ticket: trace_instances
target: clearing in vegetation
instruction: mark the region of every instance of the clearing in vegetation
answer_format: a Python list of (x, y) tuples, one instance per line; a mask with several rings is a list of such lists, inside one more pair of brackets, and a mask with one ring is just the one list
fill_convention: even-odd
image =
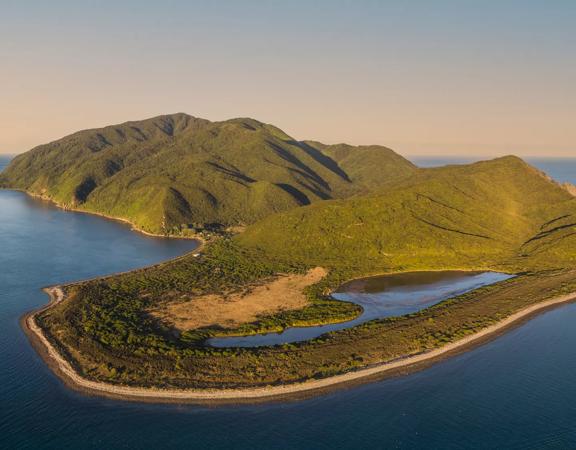
[(260, 284), (245, 286), (241, 292), (232, 292), (222, 295), (212, 294), (189, 298), (183, 301), (172, 302), (149, 312), (155, 317), (161, 319), (165, 323), (179, 330), (184, 331), (207, 327), (236, 328), (244, 324), (257, 321), (261, 317), (273, 315), (287, 311), (301, 309), (309, 305), (309, 301), (304, 293), (305, 288), (317, 283), (327, 275), (326, 270), (320, 267), (316, 267), (305, 274), (283, 274), (272, 280), (265, 280)]

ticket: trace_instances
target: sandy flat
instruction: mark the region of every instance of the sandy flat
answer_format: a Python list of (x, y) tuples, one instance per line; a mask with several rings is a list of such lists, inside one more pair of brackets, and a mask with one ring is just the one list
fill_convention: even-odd
[(173, 302), (149, 312), (179, 330), (187, 330), (216, 325), (225, 328), (234, 328), (242, 324), (256, 321), (259, 317), (276, 314), (284, 311), (305, 308), (309, 303), (303, 291), (307, 287), (318, 282), (327, 274), (326, 270), (320, 267), (316, 267), (305, 274), (298, 274), (282, 275), (264, 284), (251, 286), (243, 292), (226, 295), (207, 295), (194, 297), (184, 302)]

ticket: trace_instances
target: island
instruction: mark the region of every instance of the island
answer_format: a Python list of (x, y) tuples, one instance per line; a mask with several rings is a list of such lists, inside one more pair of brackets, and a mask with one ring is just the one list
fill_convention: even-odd
[[(297, 142), (275, 127), (245, 118), (216, 124), (180, 114), (83, 132), (35, 149), (17, 158), (0, 177), (0, 187), (23, 190), (65, 207), (122, 219), (148, 233), (204, 239), (203, 247), (174, 260), (134, 271), (65, 285), (46, 287), (52, 301), (46, 306), (22, 319), (31, 341), (55, 371), (76, 388), (103, 395), (150, 401), (249, 401), (301, 394), (414, 370), (485, 341), (543, 311), (576, 298), (576, 200), (570, 187), (561, 185), (514, 155), (471, 164), (421, 169), (385, 147), (328, 146), (311, 141)], [(336, 299), (334, 293), (344, 283), (372, 276), (449, 271), (504, 274), (502, 279), (445, 298), (407, 314), (378, 317), (347, 327), (363, 314), (362, 305)], [(308, 339), (256, 346), (210, 345), (216, 339), (278, 333), (293, 328), (343, 324), (339, 328)]]

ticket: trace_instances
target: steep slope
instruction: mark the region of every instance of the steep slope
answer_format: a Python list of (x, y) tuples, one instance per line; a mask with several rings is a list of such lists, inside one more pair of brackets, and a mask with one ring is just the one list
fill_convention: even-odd
[(372, 145), (368, 146), (351, 146), (346, 144), (328, 145), (313, 141), (306, 141), (302, 143), (310, 149), (314, 149), (324, 155), (326, 159), (334, 161), (352, 182), (369, 190), (373, 190), (383, 186), (382, 180), (395, 180), (410, 175), (414, 173), (413, 167), (405, 164), (405, 159), (394, 151), (385, 147)]
[(418, 170), (410, 162), (384, 147), (325, 146), (321, 144), (298, 142), (277, 128), (251, 119), (235, 119), (222, 122), (211, 122), (181, 113), (140, 121), (79, 132), (49, 144), (43, 145), (15, 158), (0, 178), (0, 186), (20, 189), (54, 200), (62, 206), (100, 213), (129, 220), (143, 230), (153, 232), (178, 233), (189, 227), (200, 227), (207, 224), (232, 225), (252, 223), (270, 214), (321, 200), (347, 197), (386, 185)]
[(482, 267), (505, 263), (517, 266), (528, 266), (544, 261), (551, 265), (573, 264), (576, 259), (576, 199), (566, 190), (540, 172), (516, 157), (506, 157), (495, 160), (468, 165), (422, 170), (416, 175), (376, 194), (344, 200), (325, 202), (272, 216), (250, 227), (236, 240), (242, 245), (256, 248), (288, 260), (335, 267), (346, 265), (362, 267), (370, 266), (398, 270), (407, 268)]

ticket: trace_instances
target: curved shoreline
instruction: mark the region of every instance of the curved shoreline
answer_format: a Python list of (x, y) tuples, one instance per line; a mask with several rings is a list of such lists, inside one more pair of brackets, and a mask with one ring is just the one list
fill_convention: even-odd
[[(503, 276), (503, 278), (490, 281), (483, 281), (471, 286), (462, 288), (449, 294), (433, 294), (434, 301), (421, 306), (416, 310), (387, 315), (382, 313), (376, 316), (371, 316), (369, 312), (370, 304), (366, 304), (359, 300), (350, 297), (346, 299), (338, 298), (333, 295), (334, 291), (330, 294), (333, 300), (355, 304), (363, 310), (360, 314), (351, 319), (317, 325), (298, 325), (286, 326), (281, 332), (271, 331), (249, 334), (213, 336), (205, 341), (205, 345), (216, 348), (238, 347), (243, 348), (255, 348), (279, 345), (299, 343), (317, 338), (326, 333), (335, 332), (358, 326), (369, 321), (382, 319), (391, 316), (403, 316), (424, 310), (450, 298), (515, 277), (516, 275), (496, 272), (492, 271), (478, 272), (464, 270), (446, 271), (437, 270), (428, 272), (410, 271), (396, 273), (387, 273), (379, 276), (356, 278), (342, 284), (335, 291), (346, 294), (345, 286), (349, 283), (360, 282), (372, 278), (388, 278), (400, 275), (415, 275), (421, 273), (443, 273), (474, 274), (478, 276), (492, 275)], [(289, 337), (292, 333), (298, 333), (298, 330), (307, 334), (305, 337), (296, 335)], [(433, 287), (429, 287), (426, 291), (430, 292)], [(272, 336), (272, 341), (268, 340)], [(308, 334), (311, 332), (316, 334)]]
[(436, 349), (400, 358), (373, 366), (322, 379), (317, 379), (277, 386), (230, 389), (167, 389), (123, 386), (89, 380), (81, 376), (50, 342), (36, 322), (36, 315), (65, 299), (60, 285), (44, 289), (52, 299), (47, 305), (40, 309), (27, 314), (22, 319), (23, 328), (34, 346), (45, 361), (63, 381), (72, 387), (87, 393), (129, 400), (152, 402), (222, 402), (226, 403), (268, 401), (276, 399), (304, 395), (366, 381), (416, 370), (444, 358), (479, 345), (526, 321), (533, 316), (560, 305), (576, 301), (576, 292), (544, 301), (514, 313), (501, 321), (474, 334)]
[(102, 213), (65, 206), (56, 201), (51, 198), (22, 189), (16, 188), (0, 188), (0, 190), (19, 192), (23, 193), (34, 199), (44, 201), (57, 208), (64, 211), (92, 215), (124, 224), (130, 226), (131, 231), (137, 232), (149, 237), (173, 239), (179, 239), (205, 241), (203, 240), (205, 239), (197, 235), (191, 236), (185, 236), (166, 234), (162, 234), (145, 231), (129, 220), (124, 218), (107, 215)]

